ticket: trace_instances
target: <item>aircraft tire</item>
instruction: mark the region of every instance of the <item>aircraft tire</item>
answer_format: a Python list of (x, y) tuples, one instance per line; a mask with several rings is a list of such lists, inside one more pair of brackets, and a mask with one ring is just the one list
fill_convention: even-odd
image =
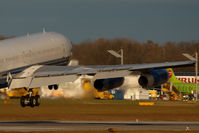
[(40, 104), (40, 96), (38, 95), (35, 96), (36, 102), (35, 106), (39, 106)]
[(22, 107), (25, 107), (26, 106), (25, 101), (26, 98), (24, 97), (26, 96), (22, 96), (20, 99), (20, 103)]
[(55, 84), (54, 86), (54, 90), (58, 90), (59, 86), (58, 88), (58, 85)]
[(33, 96), (31, 96), (30, 99), (30, 106), (32, 107), (36, 106), (36, 98)]
[(53, 88), (53, 85), (49, 85), (48, 88), (50, 90), (54, 89)]

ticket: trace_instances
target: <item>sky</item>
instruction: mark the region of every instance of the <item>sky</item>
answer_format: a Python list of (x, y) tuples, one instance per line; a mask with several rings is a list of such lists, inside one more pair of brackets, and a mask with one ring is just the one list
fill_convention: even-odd
[(109, 39), (115, 39), (113, 38), (123, 37), (142, 42), (149, 40), (162, 44), (169, 41), (173, 41), (177, 42), (184, 41), (199, 41), (199, 0), (0, 0), (0, 35), (9, 36), (18, 36), (40, 32), (41, 32), (44, 27), (47, 31), (52, 31), (61, 33), (74, 43), (79, 43), (88, 39), (95, 40), (102, 37)]

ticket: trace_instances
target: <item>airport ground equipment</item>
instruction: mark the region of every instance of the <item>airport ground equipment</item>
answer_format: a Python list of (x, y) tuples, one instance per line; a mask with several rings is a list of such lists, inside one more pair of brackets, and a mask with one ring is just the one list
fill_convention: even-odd
[(125, 90), (120, 88), (116, 88), (112, 90), (109, 90), (109, 91), (113, 96), (114, 100), (124, 100)]
[(168, 99), (171, 100), (182, 100), (183, 98), (182, 94), (181, 93), (178, 89), (174, 88), (176, 87), (171, 84), (173, 83), (168, 82), (164, 84), (163, 83), (162, 91), (168, 95)]
[(156, 100), (157, 98), (157, 91), (155, 90), (149, 90), (149, 99), (152, 100)]
[(114, 99), (114, 95), (110, 93), (112, 92), (108, 91), (99, 91), (96, 89), (94, 87), (92, 83), (91, 79), (83, 78), (82, 81), (82, 87), (86, 93), (84, 94), (84, 98), (92, 98), (104, 100), (109, 100)]
[(153, 102), (139, 102), (138, 105), (143, 106), (154, 106), (156, 104)]
[(91, 79), (86, 78), (82, 78), (81, 81), (81, 86), (85, 93), (84, 94), (83, 98), (87, 99), (92, 98), (90, 99), (94, 98), (94, 94), (95, 88), (93, 87)]
[(28, 106), (35, 107), (33, 106), (38, 106), (40, 105), (40, 101), (39, 88), (30, 89), (26, 88), (17, 88), (19, 89), (8, 90), (7, 93), (7, 97), (10, 98), (20, 98), (20, 103), (22, 107)]
[(22, 107), (28, 106), (35, 107), (33, 106), (38, 106), (40, 105), (40, 101), (39, 88), (30, 89), (26, 88), (21, 88), (11, 89), (5, 88), (3, 92), (2, 93), (4, 97), (4, 99), (8, 100), (9, 99), (20, 99), (20, 103)]
[(20, 103), (22, 107), (30, 106), (31, 107), (38, 106), (40, 105), (40, 101), (39, 88), (34, 88), (28, 89), (30, 88), (25, 88), (23, 89), (27, 92), (23, 94), (20, 99)]
[(100, 92), (96, 90), (95, 91), (95, 98), (97, 99), (106, 100), (110, 100), (114, 99), (114, 95), (109, 92), (111, 91), (106, 91)]

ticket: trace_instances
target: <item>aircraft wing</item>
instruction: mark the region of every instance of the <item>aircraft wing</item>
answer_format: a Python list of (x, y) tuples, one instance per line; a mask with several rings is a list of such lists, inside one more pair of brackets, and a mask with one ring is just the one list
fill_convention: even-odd
[(195, 61), (179, 61), (181, 62), (176, 62), (156, 63), (144, 64), (124, 65), (114, 65), (94, 66), (49, 66), (37, 65), (29, 67), (19, 74), (15, 75), (14, 77), (10, 76), (8, 77), (9, 81), (9, 88), (20, 88), (24, 87), (33, 88), (50, 85), (63, 83), (66, 82), (72, 82), (76, 80), (79, 76), (84, 75), (92, 75), (94, 80), (99, 79), (122, 77), (126, 76), (130, 74), (134, 71), (139, 71), (141, 72), (146, 71), (152, 69), (159, 69), (166, 68), (170, 67), (170, 68), (174, 67), (187, 66), (195, 64)]

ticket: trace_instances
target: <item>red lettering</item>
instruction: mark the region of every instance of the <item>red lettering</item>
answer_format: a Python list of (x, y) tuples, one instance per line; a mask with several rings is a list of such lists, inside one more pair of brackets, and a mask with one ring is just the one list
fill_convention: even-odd
[(189, 83), (191, 83), (190, 78), (188, 78), (187, 81)]
[[(178, 77), (177, 79), (185, 83), (195, 83), (196, 82), (196, 78), (193, 76), (191, 77)], [(199, 83), (199, 78), (198, 76), (197, 83)]]
[(180, 80), (185, 83), (186, 83), (186, 78), (177, 78)]
[(183, 78), (183, 82), (187, 83), (187, 79), (185, 78)]
[(184, 78), (179, 78), (177, 79), (181, 81), (184, 82), (183, 79)]
[(192, 77), (192, 83), (196, 82), (195, 81), (194, 77), (193, 79)]

